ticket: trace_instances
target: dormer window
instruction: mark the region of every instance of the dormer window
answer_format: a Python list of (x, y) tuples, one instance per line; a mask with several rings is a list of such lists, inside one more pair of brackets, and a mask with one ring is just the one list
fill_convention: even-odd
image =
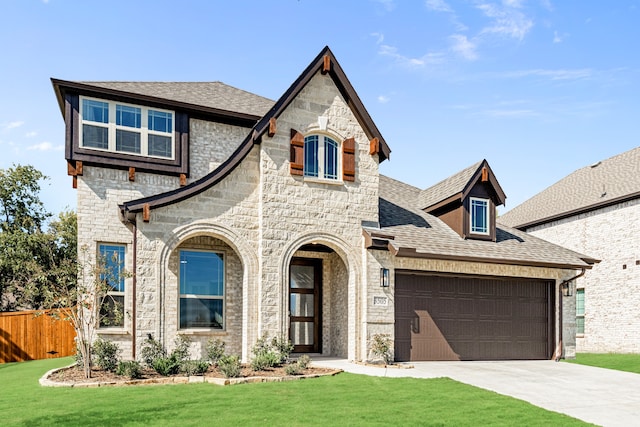
[(81, 117), (82, 129), (80, 133), (80, 146), (83, 148), (166, 159), (174, 159), (174, 113), (170, 111), (103, 100), (81, 97)]
[(471, 233), (476, 234), (489, 234), (489, 201), (490, 200), (470, 197), (470, 225)]
[(313, 177), (322, 179), (337, 180), (339, 167), (338, 162), (339, 144), (331, 138), (325, 135), (318, 134), (315, 134), (304, 137), (304, 177)]

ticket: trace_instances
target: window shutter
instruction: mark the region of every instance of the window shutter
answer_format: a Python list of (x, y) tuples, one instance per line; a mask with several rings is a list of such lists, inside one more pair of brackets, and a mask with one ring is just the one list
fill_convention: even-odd
[(293, 175), (297, 175), (302, 176), (304, 172), (304, 136), (299, 132), (294, 129), (291, 129), (290, 156), (290, 173)]
[(355, 181), (355, 138), (349, 138), (344, 140), (342, 145), (343, 147), (343, 156), (342, 160), (343, 170), (343, 181)]

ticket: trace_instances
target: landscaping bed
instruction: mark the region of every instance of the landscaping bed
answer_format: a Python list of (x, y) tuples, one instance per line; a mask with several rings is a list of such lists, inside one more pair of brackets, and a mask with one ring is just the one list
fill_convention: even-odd
[(74, 364), (73, 366), (62, 368), (50, 371), (41, 379), (40, 384), (48, 386), (89, 387), (121, 385), (168, 384), (174, 383), (178, 384), (204, 382), (225, 385), (258, 382), (283, 381), (332, 375), (338, 374), (341, 370), (310, 366), (300, 371), (299, 375), (288, 375), (285, 370), (287, 366), (281, 366), (258, 371), (252, 370), (250, 366), (243, 365), (239, 376), (235, 378), (228, 378), (216, 367), (211, 366), (203, 375), (186, 376), (182, 374), (164, 376), (149, 368), (143, 368), (139, 379), (131, 379), (96, 367), (92, 369), (91, 378), (85, 378), (83, 369)]

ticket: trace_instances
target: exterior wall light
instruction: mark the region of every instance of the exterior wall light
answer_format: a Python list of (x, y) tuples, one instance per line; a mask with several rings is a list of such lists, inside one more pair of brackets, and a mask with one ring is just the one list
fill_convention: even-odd
[(390, 287), (389, 286), (389, 269), (385, 268), (381, 268), (380, 273), (380, 286), (384, 288)]
[(573, 296), (573, 282), (566, 282), (562, 284), (562, 291), (564, 296), (569, 297)]

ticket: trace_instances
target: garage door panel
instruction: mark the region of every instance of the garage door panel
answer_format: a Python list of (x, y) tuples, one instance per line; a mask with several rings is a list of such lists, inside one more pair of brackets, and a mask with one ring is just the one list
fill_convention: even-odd
[(398, 273), (396, 279), (396, 360), (492, 360), (515, 359), (549, 359), (552, 345), (549, 334), (552, 329), (553, 319), (548, 319), (549, 308), (553, 303), (550, 282), (521, 279), (504, 280), (463, 277), (444, 277)]

